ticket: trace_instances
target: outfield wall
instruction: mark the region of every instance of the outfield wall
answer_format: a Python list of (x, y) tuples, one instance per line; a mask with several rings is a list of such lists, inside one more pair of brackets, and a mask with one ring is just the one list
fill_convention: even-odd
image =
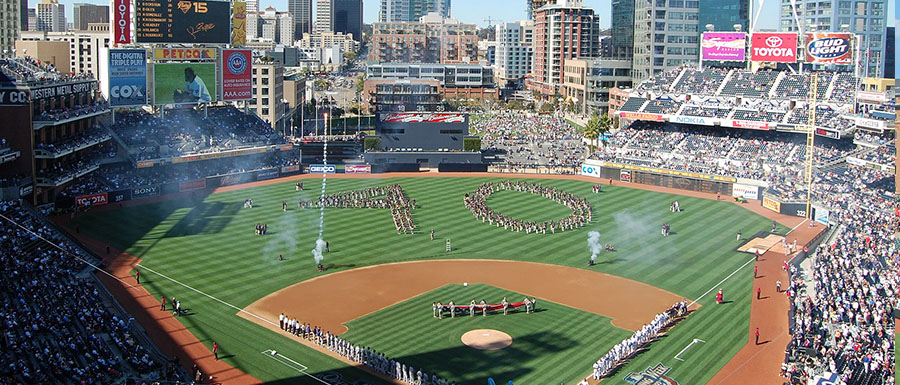
[(709, 193), (716, 193), (726, 196), (733, 196), (733, 185), (737, 182), (737, 178), (723, 177), (697, 173), (677, 171), (594, 160), (586, 160), (581, 168), (581, 175), (628, 183), (636, 183)]

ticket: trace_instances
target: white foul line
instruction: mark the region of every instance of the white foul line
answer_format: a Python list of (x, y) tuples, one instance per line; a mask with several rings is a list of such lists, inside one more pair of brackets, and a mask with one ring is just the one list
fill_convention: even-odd
[[(309, 368), (304, 365), (285, 356), (273, 350), (269, 349), (260, 353), (266, 356), (271, 357), (277, 361), (301, 373), (303, 373)], [(302, 367), (302, 369), (297, 369), (296, 367), (292, 367), (286, 363), (282, 361), (283, 360), (289, 362), (298, 367)], [(282, 360), (278, 360), (281, 358)]]
[(754, 262), (756, 258), (754, 258), (747, 261), (746, 263), (739, 267), (733, 272), (719, 282), (708, 290), (703, 294), (688, 305), (688, 309), (695, 304), (704, 297), (712, 291), (739, 271), (745, 267), (752, 262)]
[(686, 350), (696, 343), (699, 342), (705, 343), (705, 341), (694, 338), (692, 342), (683, 349), (677, 354), (673, 358), (680, 361), (684, 361), (683, 359), (679, 358), (680, 354), (684, 353)]

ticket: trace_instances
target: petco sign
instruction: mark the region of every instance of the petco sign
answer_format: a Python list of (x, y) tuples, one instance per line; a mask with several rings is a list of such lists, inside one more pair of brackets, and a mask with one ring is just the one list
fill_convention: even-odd
[(752, 35), (751, 44), (751, 60), (759, 62), (779, 62), (790, 63), (798, 61), (796, 53), (797, 49), (798, 38), (797, 34), (789, 33), (756, 33)]
[(315, 164), (313, 164), (309, 166), (309, 172), (312, 173), (335, 173), (337, 168), (333, 165)]
[(806, 61), (810, 63), (852, 64), (851, 38), (851, 35), (847, 33), (812, 33), (806, 35)]

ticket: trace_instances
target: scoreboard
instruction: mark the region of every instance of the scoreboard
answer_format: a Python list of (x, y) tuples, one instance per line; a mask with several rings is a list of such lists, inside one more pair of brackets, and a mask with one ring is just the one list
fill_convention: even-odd
[(653, 185), (672, 188), (703, 192), (708, 193), (719, 193), (730, 197), (732, 193), (732, 184), (728, 182), (688, 178), (679, 176), (667, 175), (631, 170), (631, 174), (632, 182), (636, 183)]
[(161, 0), (136, 0), (136, 39), (138, 43), (176, 43), (199, 44), (229, 44), (231, 39), (231, 3), (224, 1)]

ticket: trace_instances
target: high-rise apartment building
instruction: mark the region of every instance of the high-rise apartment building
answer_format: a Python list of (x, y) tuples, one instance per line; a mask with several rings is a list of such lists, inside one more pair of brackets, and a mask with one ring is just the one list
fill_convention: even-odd
[(623, 59), (629, 59), (633, 56), (634, 44), (634, 22), (635, 0), (612, 0), (611, 35), (609, 39), (608, 57)]
[[(887, 1), (883, 0), (796, 0), (796, 7), (792, 7), (789, 2), (782, 2), (780, 30), (785, 31), (790, 31), (806, 33), (811, 32), (833, 32), (848, 31), (860, 36), (861, 63), (869, 63), (862, 67), (861, 76), (883, 77), (884, 71), (883, 65), (885, 57), (886, 45), (885, 30), (887, 26)], [(795, 8), (798, 16), (796, 20), (794, 16)]]
[[(27, 8), (27, 31), (37, 31), (37, 14), (35, 8)], [(23, 26), (22, 31), (26, 30)]]
[(15, 42), (19, 35), (21, 28), (20, 23), (19, 0), (0, 0), (0, 55), (7, 55), (3, 52), (11, 52), (14, 48)]
[(495, 26), (496, 49), (494, 66), (498, 85), (502, 87), (512, 86), (531, 72), (534, 38), (534, 23), (531, 19), (512, 23), (502, 23)]
[(453, 19), (446, 19), (423, 17), (421, 22), (409, 22), (373, 23), (373, 33), (369, 50), (368, 60), (376, 62), (445, 63), (460, 63), (473, 62), (477, 61), (478, 45), (477, 26), (473, 24), (463, 24)]
[(284, 66), (279, 62), (268, 62), (254, 61), (252, 71), (252, 94), (253, 98), (249, 101), (249, 107), (254, 110), (259, 117), (268, 123), (274, 128), (281, 128), (283, 124), (288, 123), (283, 119), (289, 119), (288, 113), (287, 104), (284, 98)]
[(332, 27), (331, 32), (349, 34), (359, 41), (362, 41), (363, 9), (363, 0), (332, 0), (332, 9), (331, 22)]
[(451, 0), (381, 0), (381, 5), (379, 15), (379, 22), (416, 22), (423, 16), (429, 13), (436, 13), (443, 18), (449, 18), (450, 14)]
[(246, 11), (249, 12), (258, 12), (259, 10), (259, 0), (245, 0), (246, 4)]
[(293, 44), (295, 33), (294, 27), (295, 21), (292, 15), (288, 12), (278, 12), (274, 7), (268, 7), (264, 12), (247, 12), (246, 22), (247, 36), (247, 40), (264, 41), (270, 41), (279, 44)]
[(700, 5), (699, 24), (701, 32), (705, 31), (706, 26), (712, 24), (715, 31), (735, 31), (735, 25), (740, 25), (740, 31), (748, 31), (750, 16), (750, 4), (749, 0), (700, 0)]
[(332, 32), (332, 6), (333, 0), (317, 0), (315, 14), (316, 14), (314, 32)]
[(74, 30), (84, 31), (88, 29), (88, 24), (93, 23), (109, 23), (109, 5), (98, 5), (82, 3), (75, 3), (73, 6)]
[(60, 32), (65, 32), (67, 28), (65, 13), (65, 6), (56, 0), (41, 0), (41, 2), (37, 4), (37, 30), (41, 31)]
[(534, 20), (534, 11), (548, 4), (553, 4), (557, 1), (553, 0), (525, 0), (526, 4), (526, 12), (528, 20)]
[(19, 22), (20, 30), (27, 30), (28, 26), (28, 0), (19, 0), (19, 7), (18, 9), (20, 16)]
[(288, 11), (294, 19), (295, 27), (294, 25), (295, 40), (301, 39), (304, 33), (309, 33), (313, 32), (313, 9), (312, 0), (288, 0)]
[(594, 13), (593, 9), (584, 7), (581, 0), (557, 0), (556, 4), (548, 4), (534, 11), (534, 49), (532, 70), (533, 78), (525, 84), (530, 89), (549, 96), (557, 94), (563, 82), (565, 64), (567, 59), (598, 57), (600, 52), (599, 37), (599, 16)]
[(666, 70), (690, 62), (696, 62), (699, 58), (699, 45), (701, 27), (699, 21), (701, 12), (699, 0), (652, 0), (652, 1), (635, 1), (634, 17), (633, 82), (634, 84)]

